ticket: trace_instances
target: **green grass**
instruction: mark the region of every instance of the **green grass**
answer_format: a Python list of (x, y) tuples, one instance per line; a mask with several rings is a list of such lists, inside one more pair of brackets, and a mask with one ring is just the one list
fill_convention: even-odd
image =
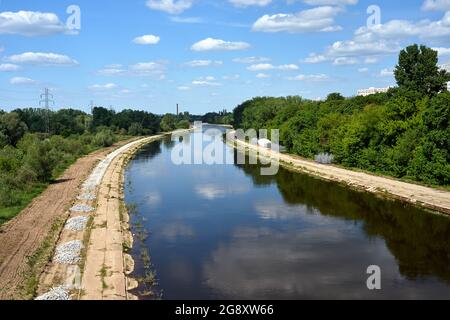
[(30, 191), (17, 191), (19, 200), (17, 206), (6, 207), (0, 208), (0, 225), (1, 225), (18, 215), (19, 213), (31, 203), (33, 199), (42, 193), (48, 186), (48, 184), (37, 184), (32, 187)]

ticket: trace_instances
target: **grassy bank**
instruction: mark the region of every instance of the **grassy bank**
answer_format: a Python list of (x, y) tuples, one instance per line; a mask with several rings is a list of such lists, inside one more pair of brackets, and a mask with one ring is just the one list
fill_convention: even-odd
[(13, 218), (32, 202), (34, 198), (40, 194), (52, 183), (56, 183), (65, 170), (79, 158), (102, 148), (110, 146), (119, 141), (129, 139), (130, 136), (116, 135), (107, 129), (94, 134), (74, 135), (66, 138), (59, 136), (53, 136), (49, 137), (43, 134), (27, 134), (14, 146), (6, 146), (0, 150), (0, 225)]

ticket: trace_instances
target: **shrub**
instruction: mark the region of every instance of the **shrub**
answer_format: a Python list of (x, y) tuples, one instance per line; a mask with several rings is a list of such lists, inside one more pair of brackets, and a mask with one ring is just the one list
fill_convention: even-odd
[(104, 130), (98, 132), (94, 137), (92, 141), (92, 142), (95, 146), (102, 147), (108, 147), (113, 145), (115, 141), (115, 137), (113, 133), (110, 129), (102, 129)]

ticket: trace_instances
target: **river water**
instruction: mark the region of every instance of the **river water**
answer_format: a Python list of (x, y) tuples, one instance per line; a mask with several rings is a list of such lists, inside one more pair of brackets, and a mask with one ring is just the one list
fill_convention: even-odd
[[(126, 201), (131, 211), (132, 230), (135, 235), (135, 245), (130, 251), (136, 262), (134, 277), (141, 279), (141, 285), (133, 292), (142, 299), (390, 299), (450, 299), (450, 218), (429, 213), (402, 203), (381, 199), (369, 194), (357, 192), (335, 183), (328, 182), (281, 168), (276, 176), (261, 176), (261, 165), (202, 165), (174, 164), (171, 157), (173, 149), (181, 142), (177, 139), (166, 139), (145, 146), (128, 165), (126, 172)], [(381, 272), (381, 290), (369, 290), (367, 286), (367, 267), (377, 265)], [(224, 152), (236, 157), (236, 150), (223, 144)], [(190, 134), (190, 141), (200, 136), (200, 132)], [(155, 285), (149, 278), (158, 280)]]

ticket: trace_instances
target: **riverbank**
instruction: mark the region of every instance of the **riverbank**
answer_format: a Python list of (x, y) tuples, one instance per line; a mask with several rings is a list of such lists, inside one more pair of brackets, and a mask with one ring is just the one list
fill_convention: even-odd
[(100, 159), (104, 158), (114, 150), (134, 140), (134, 139), (118, 142), (112, 146), (92, 153), (79, 159), (64, 172), (56, 182), (52, 184), (38, 196), (18, 215), (0, 228), (0, 286), (0, 300), (23, 299), (30, 299), (34, 297), (39, 279), (49, 260), (64, 224), (69, 215), (69, 209), (73, 204), (82, 184)]
[(88, 244), (86, 252), (85, 263), (81, 283), (79, 300), (121, 300), (136, 299), (127, 292), (136, 286), (136, 280), (126, 278), (133, 270), (133, 259), (126, 253), (127, 249), (132, 247), (132, 237), (129, 224), (129, 217), (123, 201), (124, 168), (131, 157), (144, 145), (162, 138), (164, 135), (142, 139), (130, 146), (115, 158), (108, 167), (98, 190), (97, 202)]
[(250, 150), (258, 151), (259, 155), (275, 160), (279, 160), (280, 164), (288, 168), (318, 177), (326, 180), (340, 183), (352, 188), (381, 196), (406, 202), (427, 209), (445, 214), (450, 216), (450, 192), (431, 188), (404, 182), (393, 179), (373, 175), (366, 173), (349, 170), (331, 165), (320, 164), (316, 162), (304, 159), (297, 156), (277, 152), (239, 140), (233, 139), (235, 144)]

